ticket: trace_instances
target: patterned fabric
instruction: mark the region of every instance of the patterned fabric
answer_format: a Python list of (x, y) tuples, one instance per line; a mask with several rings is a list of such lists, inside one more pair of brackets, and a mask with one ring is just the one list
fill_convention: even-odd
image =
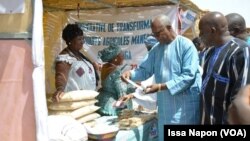
[(70, 64), (74, 64), (72, 63), (78, 60), (77, 59), (73, 57), (69, 56), (69, 54), (61, 54), (63, 55), (58, 55), (56, 58), (56, 62), (66, 62)]
[[(133, 92), (136, 90), (132, 86), (127, 84), (121, 80), (121, 73), (123, 68), (119, 68), (115, 70), (108, 75), (105, 80), (102, 81), (102, 88), (98, 91), (100, 92), (98, 96), (97, 95), (97, 100), (99, 101), (96, 105), (100, 107), (101, 107), (98, 112), (102, 115), (109, 116), (117, 116), (120, 112), (123, 109), (119, 108), (115, 108), (113, 107), (113, 103), (119, 99), (120, 97)], [(130, 100), (127, 105), (127, 108), (132, 109), (132, 101)]]
[(238, 92), (239, 88), (247, 84), (249, 80), (248, 70), (249, 66), (249, 49), (246, 43), (240, 40), (235, 38), (227, 43), (223, 46), (218, 48), (212, 48), (206, 52), (205, 60), (204, 64), (204, 68), (202, 88), (202, 96), (203, 104), (202, 102), (203, 107), (202, 112), (202, 124), (227, 124), (227, 113), (228, 107), (237, 92)]
[(164, 133), (164, 124), (200, 124), (200, 95), (201, 79), (201, 75), (198, 68), (199, 66), (199, 60), (198, 53), (192, 41), (182, 36), (178, 36), (169, 44), (163, 44), (157, 43), (155, 47), (151, 50), (143, 61), (137, 69), (131, 71), (132, 76), (131, 77), (132, 80), (137, 80), (141, 81), (148, 78), (154, 74), (156, 83), (165, 83), (168, 89), (167, 90), (163, 90), (157, 93), (158, 115), (159, 141), (163, 141)]
[(212, 48), (205, 48), (204, 50), (199, 52), (199, 59), (201, 68), (205, 68), (203, 67), (205, 62), (205, 57), (208, 51), (209, 50)]
[(64, 54), (62, 55), (58, 55), (56, 59), (56, 62), (66, 62), (70, 64), (71, 64), (70, 70), (69, 70), (67, 82), (65, 87), (64, 92), (67, 92), (77, 90), (95, 90), (96, 88), (96, 76), (94, 70), (94, 68), (92, 64), (86, 60), (82, 58), (84, 60), (78, 60), (74, 57), (73, 57), (68, 54)]
[(105, 48), (102, 50), (98, 52), (98, 56), (100, 57), (103, 62), (108, 62), (110, 61), (120, 53), (121, 53), (121, 48), (118, 46), (114, 44), (111, 44), (109, 47)]

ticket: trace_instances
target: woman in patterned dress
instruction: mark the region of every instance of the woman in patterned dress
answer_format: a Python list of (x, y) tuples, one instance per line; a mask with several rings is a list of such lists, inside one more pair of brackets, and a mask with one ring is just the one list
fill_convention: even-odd
[[(110, 116), (115, 116), (119, 114), (119, 112), (124, 108), (115, 108), (113, 105), (119, 98), (129, 93), (130, 93), (134, 92), (135, 88), (134, 88), (130, 85), (126, 83), (121, 80), (121, 74), (124, 67), (122, 67), (123, 61), (124, 59), (123, 54), (120, 47), (114, 44), (111, 44), (110, 46), (100, 51), (99, 54), (100, 57), (103, 62), (107, 62), (102, 66), (101, 75), (101, 81), (102, 87), (99, 91), (100, 93), (97, 97), (98, 101), (99, 101), (96, 105), (100, 107), (99, 112), (101, 115)], [(126, 105), (125, 107), (131, 109), (132, 107), (132, 103), (130, 100)]]
[(77, 90), (95, 90), (98, 83), (98, 76), (96, 70), (97, 69), (93, 63), (80, 52), (83, 46), (85, 39), (84, 41), (83, 31), (79, 28), (77, 24), (68, 24), (63, 30), (62, 37), (68, 46), (62, 50), (56, 58), (55, 63), (55, 72), (56, 70), (55, 79), (56, 91), (53, 96), (52, 99), (54, 102), (58, 102), (63, 94), (66, 92)]

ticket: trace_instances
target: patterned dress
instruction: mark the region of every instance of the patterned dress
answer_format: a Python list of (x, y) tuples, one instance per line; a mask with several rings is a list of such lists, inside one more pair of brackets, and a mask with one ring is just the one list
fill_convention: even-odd
[[(99, 113), (102, 115), (111, 116), (117, 116), (122, 109), (120, 108), (115, 108), (113, 107), (113, 103), (119, 99), (120, 97), (133, 92), (135, 91), (135, 88), (128, 84), (122, 81), (121, 78), (122, 68), (117, 68), (106, 77), (105, 80), (102, 80), (102, 88), (98, 91), (100, 92), (97, 98), (99, 102), (96, 105), (100, 107)], [(130, 99), (126, 106), (126, 108), (132, 109), (132, 102)]]
[(212, 124), (210, 125), (219, 124), (227, 124), (227, 111), (230, 104), (235, 95), (241, 87), (249, 83), (249, 62), (250, 64), (249, 57), (249, 48), (246, 43), (240, 40), (235, 38), (230, 41), (224, 45), (220, 47), (214, 48), (209, 49), (206, 53), (204, 65), (204, 69), (202, 87), (203, 105), (202, 114), (202, 124)]
[(71, 56), (68, 54), (61, 54), (63, 55), (58, 55), (56, 58), (56, 62), (63, 62), (67, 63), (71, 65), (68, 75), (67, 81), (64, 89), (64, 92), (67, 92), (77, 90), (96, 90), (96, 75), (95, 70), (92, 64), (87, 60), (83, 58), (81, 60), (77, 60), (76, 57), (72, 56)]

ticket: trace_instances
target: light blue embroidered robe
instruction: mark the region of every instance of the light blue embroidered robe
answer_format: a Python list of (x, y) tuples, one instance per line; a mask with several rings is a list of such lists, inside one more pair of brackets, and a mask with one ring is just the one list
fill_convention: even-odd
[(166, 83), (168, 90), (163, 90), (157, 93), (158, 117), (159, 141), (163, 141), (164, 131), (164, 124), (200, 124), (200, 101), (201, 79), (201, 75), (198, 68), (199, 66), (199, 60), (198, 53), (195, 47), (192, 42), (188, 39), (182, 36), (178, 36), (169, 44), (163, 44), (157, 43), (148, 54), (136, 70), (131, 71), (131, 79), (140, 81), (148, 78), (155, 73), (155, 79), (156, 83)]

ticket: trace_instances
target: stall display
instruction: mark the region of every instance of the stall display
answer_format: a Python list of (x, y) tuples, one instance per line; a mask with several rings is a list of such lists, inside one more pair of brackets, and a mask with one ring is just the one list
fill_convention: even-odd
[(61, 115), (51, 115), (49, 116), (48, 117), (48, 127), (49, 141), (87, 141), (88, 139), (88, 135), (86, 129), (83, 125), (78, 122), (73, 118), (69, 116)]
[(106, 140), (104, 141), (110, 140), (114, 140), (115, 137), (119, 130), (119, 129), (116, 123), (117, 121), (117, 117), (115, 116), (104, 116), (95, 120), (95, 124), (92, 126), (91, 126), (88, 124), (84, 124), (84, 125), (86, 128), (88, 135), (89, 140)]
[(154, 113), (152, 114), (140, 111), (130, 110), (126, 109), (122, 111), (118, 118), (119, 119), (118, 121), (119, 129), (129, 130), (137, 127), (141, 125), (142, 125), (148, 121), (153, 119), (156, 118), (156, 114)]
[(133, 110), (124, 109), (118, 116), (104, 116), (97, 119), (95, 121), (94, 125), (90, 125), (86, 123), (84, 123), (85, 128), (86, 127), (88, 134), (89, 140), (103, 140), (108, 141), (106, 140), (115, 141), (125, 140), (134, 141), (156, 141), (157, 139), (157, 124), (156, 113), (154, 112), (147, 112), (143, 111)]
[(64, 94), (61, 98), (59, 102), (52, 102), (50, 97), (49, 99), (48, 97), (48, 103), (49, 115), (67, 115), (72, 117), (76, 119), (78, 122), (83, 123), (94, 121), (96, 119), (100, 117), (101, 116), (97, 113), (95, 112), (101, 107), (99, 107), (95, 105), (94, 104), (99, 101), (95, 99), (99, 94), (99, 92), (91, 90), (77, 90), (75, 91), (71, 91)]

